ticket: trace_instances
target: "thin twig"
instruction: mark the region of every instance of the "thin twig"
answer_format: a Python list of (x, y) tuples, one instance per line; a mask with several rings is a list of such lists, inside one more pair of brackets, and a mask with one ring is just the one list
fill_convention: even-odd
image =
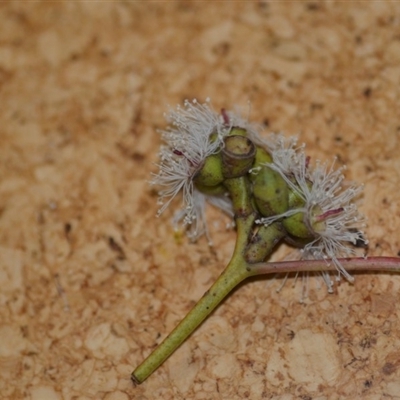
[[(277, 262), (257, 263), (250, 266), (249, 267), (253, 275), (258, 275), (275, 273), (306, 272), (337, 271), (337, 268), (331, 259), (324, 260), (307, 260), (289, 261)], [(361, 271), (400, 272), (400, 257), (357, 257), (355, 258), (339, 258), (338, 260), (343, 267), (345, 269), (349, 271)]]

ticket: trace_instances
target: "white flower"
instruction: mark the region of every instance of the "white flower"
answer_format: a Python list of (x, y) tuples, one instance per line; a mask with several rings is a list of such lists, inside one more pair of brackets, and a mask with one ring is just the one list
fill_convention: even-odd
[[(291, 174), (301, 166), (305, 166), (302, 159), (304, 155), (305, 144), (298, 146), (298, 138), (294, 136), (288, 138), (280, 134), (270, 134), (264, 141), (273, 159), (274, 164), (281, 174)], [(306, 168), (310, 158), (306, 157), (305, 159)]]
[[(168, 129), (161, 132), (165, 145), (161, 147), (160, 156), (159, 172), (150, 183), (163, 187), (159, 193), (159, 204), (162, 205), (158, 212), (158, 216), (166, 209), (172, 200), (182, 191), (183, 208), (175, 214), (174, 221), (176, 225), (182, 220), (184, 226), (190, 226), (186, 233), (194, 240), (205, 232), (208, 237), (205, 215), (206, 200), (232, 215), (232, 209), (228, 197), (208, 196), (197, 190), (193, 182), (193, 178), (203, 165), (206, 158), (212, 154), (217, 153), (223, 144), (223, 139), (229, 132), (232, 127), (227, 125), (223, 114), (218, 114), (212, 110), (208, 104), (199, 104), (195, 99), (191, 102), (186, 100), (183, 107), (177, 106), (176, 110), (170, 110), (166, 115), (166, 120), (172, 124)], [(210, 140), (210, 134), (216, 134), (216, 138)]]
[[(277, 140), (277, 146), (271, 152), (273, 159), (273, 163), (267, 166), (280, 173), (290, 189), (300, 197), (304, 205), (290, 210), (282, 214), (258, 220), (257, 222), (268, 225), (274, 221), (283, 219), (299, 213), (303, 213), (303, 221), (313, 238), (301, 249), (302, 259), (322, 259), (334, 263), (339, 273), (338, 280), (341, 274), (350, 281), (354, 281), (337, 259), (343, 257), (348, 257), (355, 254), (355, 245), (361, 241), (367, 244), (363, 233), (359, 228), (365, 227), (364, 218), (358, 211), (356, 206), (352, 201), (362, 192), (362, 187), (350, 182), (343, 189), (344, 179), (343, 171), (344, 167), (334, 170), (335, 160), (329, 167), (327, 163), (317, 162), (314, 168), (309, 167), (309, 159), (305, 155), (302, 147), (295, 148), (297, 142), (293, 140), (288, 142)], [(327, 272), (322, 274), (330, 292), (333, 284)]]

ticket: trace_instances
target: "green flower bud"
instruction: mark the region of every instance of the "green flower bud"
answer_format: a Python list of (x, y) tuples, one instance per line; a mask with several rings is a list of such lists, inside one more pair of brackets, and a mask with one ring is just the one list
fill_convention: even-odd
[(289, 209), (303, 208), (301, 207), (303, 207), (305, 203), (303, 198), (302, 198), (298, 192), (294, 191), (289, 189), (288, 197), (288, 201)]
[(218, 196), (223, 195), (227, 192), (226, 187), (222, 184), (217, 185), (213, 186), (208, 186), (200, 184), (196, 182), (195, 183), (195, 187), (202, 193), (206, 195), (214, 196)]
[(287, 232), (292, 236), (296, 238), (305, 239), (310, 239), (314, 236), (310, 230), (310, 228), (306, 225), (304, 217), (305, 217), (304, 212), (300, 212), (295, 214), (284, 219), (282, 223)]
[(287, 211), (289, 207), (289, 192), (288, 185), (278, 172), (275, 171), (264, 165), (260, 170), (250, 175), (250, 177), (253, 183), (253, 193), (257, 207), (262, 215), (265, 217), (281, 214)]
[(263, 166), (264, 164), (268, 164), (273, 162), (272, 156), (264, 149), (260, 147), (257, 147), (256, 152), (255, 160), (253, 168), (255, 168)]
[[(314, 207), (311, 215), (307, 215), (301, 211), (297, 213), (287, 217), (283, 221), (283, 225), (289, 234), (295, 238), (308, 240), (315, 237), (315, 229), (314, 228), (318, 229), (323, 222), (319, 222), (315, 221), (315, 226), (313, 227), (314, 224), (313, 219), (313, 215), (320, 214), (320, 207)], [(304, 207), (305, 201), (298, 191), (293, 190), (289, 190), (289, 209), (300, 209)], [(311, 182), (306, 182), (311, 191), (312, 184)]]
[(214, 186), (218, 185), (222, 183), (224, 179), (222, 172), (222, 159), (220, 153), (216, 154), (212, 154), (206, 158), (202, 167), (196, 174), (193, 179), (196, 187), (207, 187)]
[[(327, 213), (323, 213), (320, 207), (316, 206), (310, 211), (297, 213), (284, 219), (282, 223), (286, 230), (292, 237), (302, 239), (313, 239), (317, 234), (317, 232), (321, 232), (325, 230), (326, 224), (324, 218)], [(336, 213), (336, 210), (332, 211)]]
[(243, 176), (250, 170), (253, 164), (256, 152), (256, 148), (253, 142), (246, 137), (237, 135), (228, 136), (224, 139), (225, 145), (222, 150), (222, 171), (225, 178), (233, 178)]
[[(291, 209), (300, 208), (304, 207), (305, 203), (304, 196), (303, 198), (300, 194), (300, 189), (298, 190), (293, 190), (293, 189), (289, 187), (289, 208)], [(312, 188), (312, 182), (308, 181), (307, 180), (306, 184), (310, 191)], [(290, 179), (293, 183), (295, 186), (295, 182), (293, 178)]]
[(261, 226), (255, 235), (253, 235), (249, 244), (246, 250), (245, 255), (246, 261), (250, 263), (254, 263), (263, 262), (271, 253), (273, 249), (280, 241), (284, 236), (285, 238), (286, 233), (281, 224), (276, 222), (268, 226)]

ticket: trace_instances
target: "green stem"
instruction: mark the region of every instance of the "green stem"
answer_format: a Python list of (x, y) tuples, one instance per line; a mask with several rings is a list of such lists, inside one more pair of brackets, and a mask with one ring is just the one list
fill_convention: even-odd
[(132, 379), (134, 383), (139, 384), (149, 377), (194, 331), (219, 304), (237, 285), (252, 274), (249, 270), (247, 264), (244, 259), (243, 250), (247, 241), (248, 235), (254, 221), (253, 215), (246, 218), (238, 218), (237, 221), (238, 234), (234, 254), (229, 264), (221, 274), (217, 280), (179, 324), (164, 340), (132, 373)]

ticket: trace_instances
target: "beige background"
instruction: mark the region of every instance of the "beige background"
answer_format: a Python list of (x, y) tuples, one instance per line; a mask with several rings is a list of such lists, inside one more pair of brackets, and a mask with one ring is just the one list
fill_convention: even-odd
[[(103, 399), (112, 400), (141, 399), (400, 399), (400, 276), (384, 274), (359, 274), (354, 285), (342, 281), (332, 296), (312, 282), (308, 300), (300, 305), (301, 282), (289, 281), (280, 293), (275, 293), (282, 280), (259, 279), (241, 286), (152, 377), (135, 389), (129, 379), (131, 371), (174, 326), (215, 279), (228, 261), (234, 244), (234, 231), (226, 231), (227, 218), (211, 209), (214, 248), (210, 249), (204, 239), (193, 245), (183, 236), (175, 235), (170, 223), (173, 209), (156, 219), (156, 194), (147, 186), (161, 139), (155, 130), (165, 126), (162, 112), (187, 98), (212, 98), (215, 108), (241, 106), (253, 121), (268, 124), (267, 130), (299, 135), (314, 160), (336, 157), (348, 166), (347, 177), (366, 183), (361, 209), (369, 218), (370, 255), (396, 255), (400, 250), (399, 234), (400, 222), (400, 112), (400, 6), (398, 2), (264, 2), (258, 1), (180, 2), (38, 2), (1, 2), (0, 12), (0, 397), (4, 399)], [(282, 248), (273, 257), (280, 260), (287, 250)]]

